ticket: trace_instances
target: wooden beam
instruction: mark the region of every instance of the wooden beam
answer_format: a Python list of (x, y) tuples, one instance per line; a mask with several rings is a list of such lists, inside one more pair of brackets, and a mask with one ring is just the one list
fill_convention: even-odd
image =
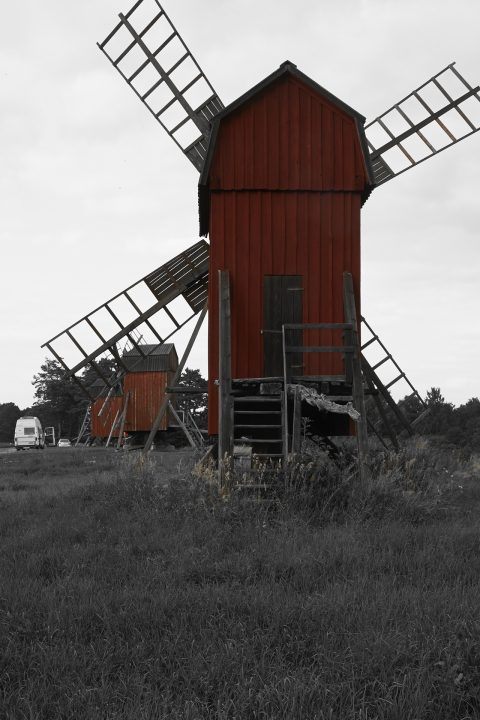
[(285, 346), (285, 353), (289, 354), (300, 353), (350, 353), (350, 354), (354, 353), (356, 348), (352, 345), (344, 345), (340, 346)]
[(362, 356), (361, 360), (363, 373), (373, 381), (373, 383), (378, 390), (399, 421), (408, 433), (410, 435), (414, 434), (412, 427), (398, 407), (390, 394), (376, 373), (372, 368), (364, 356)]
[(110, 443), (112, 435), (118, 419), (118, 417), (120, 413), (120, 408), (118, 408), (111, 427), (107, 440), (106, 447), (108, 447)]
[(299, 395), (298, 387), (296, 387), (294, 394), (293, 414), (292, 425), (292, 446), (291, 450), (292, 454), (299, 454), (301, 450), (301, 399)]
[(225, 270), (218, 270), (219, 290), (219, 417), (218, 458), (219, 478), (221, 486), (225, 483), (227, 471), (232, 468), (233, 440), (233, 405), (231, 391), (231, 307), (229, 272)]
[(198, 448), (193, 438), (184, 422), (182, 420), (172, 404), (170, 400), (169, 402), (168, 409), (172, 414), (176, 421), (183, 431), (192, 448), (195, 450)]
[(352, 324), (351, 344), (355, 347), (355, 351), (352, 356), (351, 367), (353, 388), (352, 386), (353, 403), (356, 410), (360, 413), (360, 417), (357, 423), (357, 440), (360, 480), (363, 481), (365, 476), (364, 464), (368, 451), (368, 438), (367, 423), (363, 387), (363, 382), (361, 366), (361, 354), (357, 321), (357, 316), (352, 276), (351, 273), (343, 272), (344, 308), (345, 318), (347, 322)]
[(167, 386), (165, 391), (171, 394), (182, 394), (203, 395), (208, 394), (208, 388), (187, 387), (177, 386), (175, 387), (171, 386)]

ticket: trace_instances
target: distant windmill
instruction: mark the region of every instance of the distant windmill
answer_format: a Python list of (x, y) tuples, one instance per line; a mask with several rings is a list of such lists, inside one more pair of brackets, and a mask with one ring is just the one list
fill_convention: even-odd
[[(373, 365), (360, 353), (360, 208), (375, 188), (480, 130), (478, 86), (472, 88), (452, 63), (368, 124), (362, 116), (286, 61), (278, 70), (225, 108), (158, 0), (139, 0), (120, 20), (99, 47), (156, 120), (200, 173), (199, 190), (200, 235), (210, 237), (210, 245), (201, 240), (44, 344), (74, 378), (90, 363), (102, 375), (97, 359), (108, 351), (123, 372), (119, 343), (126, 337), (140, 354), (145, 353), (132, 332), (139, 330), (162, 344), (195, 315), (201, 315), (188, 348), (192, 345), (209, 304), (209, 431), (219, 435), (219, 457), (240, 445), (261, 458), (285, 457), (299, 450), (301, 419), (317, 437), (350, 434), (354, 415), (350, 401), (360, 414), (359, 449), (364, 445), (367, 422), (364, 407), (364, 388), (371, 394), (385, 423), (388, 407), (408, 432), (412, 430), (388, 392), (390, 387), (405, 376), (379, 339), (362, 318), (371, 335), (361, 348), (379, 345), (384, 355)], [(381, 382), (377, 368), (394, 365), (396, 376), (389, 382)], [(185, 300), (190, 310), (180, 318), (175, 310), (179, 297)], [(148, 447), (169, 401), (167, 397), (153, 426)], [(169, 320), (172, 329), (165, 333), (158, 330), (160, 316)], [(114, 307), (122, 305), (131, 313), (126, 321)], [(106, 318), (116, 326), (108, 332), (100, 328)], [(105, 385), (114, 385), (118, 378), (102, 377)], [(76, 361), (65, 359), (71, 349), (77, 351)]]

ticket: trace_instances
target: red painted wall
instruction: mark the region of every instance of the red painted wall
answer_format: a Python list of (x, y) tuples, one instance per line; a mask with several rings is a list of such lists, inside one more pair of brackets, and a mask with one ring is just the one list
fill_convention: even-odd
[[(91, 433), (96, 437), (103, 438), (107, 438), (116, 416), (117, 410), (121, 411), (123, 404), (123, 397), (111, 397), (106, 404), (101, 416), (98, 415), (106, 399), (100, 398), (94, 401), (91, 406)], [(112, 435), (112, 437), (118, 437), (118, 428)]]
[(222, 119), (209, 174), (209, 183), (212, 190), (242, 189), (344, 191), (364, 191), (367, 181), (363, 157), (354, 118), (296, 78), (286, 75), (262, 91), (244, 105)]
[[(343, 322), (343, 271), (352, 272), (358, 311), (360, 306), (360, 206), (368, 182), (355, 119), (295, 77), (286, 75), (221, 120), (209, 176), (210, 192), (209, 365), (209, 432), (217, 433), (217, 399), (213, 382), (218, 376), (218, 269), (227, 269), (231, 275), (232, 377), (263, 377), (263, 279), (265, 275), (303, 275), (303, 322)], [(341, 374), (344, 369), (340, 356), (305, 353), (306, 375)], [(322, 334), (323, 344), (338, 344), (341, 337)], [(304, 344), (319, 344), (312, 332), (304, 337)]]
[[(174, 373), (160, 372), (140, 372), (126, 374), (124, 380), (124, 395), (130, 391), (125, 427), (125, 432), (144, 431), (150, 431), (165, 396), (165, 389)], [(92, 403), (92, 433), (98, 437), (108, 437), (113, 422), (118, 408), (122, 409), (124, 402), (124, 397), (112, 397), (108, 402), (100, 418), (98, 414), (104, 402), (102, 397)], [(159, 430), (167, 430), (169, 422), (169, 413), (164, 416)], [(118, 427), (113, 433), (112, 437), (118, 437)]]
[[(127, 411), (128, 431), (150, 431), (165, 396), (165, 389), (168, 384), (169, 378), (173, 377), (173, 373), (161, 372), (138, 372), (126, 374), (124, 381), (124, 394), (130, 391), (129, 407)], [(168, 412), (164, 417), (159, 430), (166, 430), (168, 426)]]

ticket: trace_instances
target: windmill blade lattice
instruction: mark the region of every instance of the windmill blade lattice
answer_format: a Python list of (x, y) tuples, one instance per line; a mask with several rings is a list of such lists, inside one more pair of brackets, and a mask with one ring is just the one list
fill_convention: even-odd
[(380, 185), (480, 130), (480, 86), (472, 87), (451, 63), (445, 68), (370, 123), (365, 128), (376, 185)]
[(210, 131), (210, 120), (224, 108), (223, 104), (158, 0), (138, 0), (126, 14), (119, 14), (120, 21), (106, 38), (98, 45), (138, 97), (198, 170), (201, 171), (205, 159)]
[[(204, 308), (208, 293), (209, 244), (202, 240), (98, 307), (43, 344), (63, 367), (67, 376), (71, 376), (91, 399), (95, 399), (78, 374), (90, 365), (102, 381), (101, 387), (114, 387), (123, 373), (127, 369), (122, 360), (123, 353), (133, 348), (138, 352), (139, 362), (151, 353), (145, 352), (144, 345), (154, 348), (166, 342)], [(119, 369), (112, 377), (106, 377), (98, 360), (102, 357), (109, 357)], [(160, 328), (160, 324), (168, 328), (164, 333)]]

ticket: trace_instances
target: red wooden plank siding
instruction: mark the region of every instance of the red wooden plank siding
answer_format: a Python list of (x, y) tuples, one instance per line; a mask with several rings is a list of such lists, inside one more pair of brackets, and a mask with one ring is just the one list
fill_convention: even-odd
[[(303, 193), (299, 195), (282, 192), (245, 192), (212, 193), (211, 236), (216, 241), (211, 244), (211, 269), (209, 293), (209, 376), (212, 390), (214, 381), (218, 376), (218, 269), (228, 269), (231, 275), (232, 373), (234, 378), (263, 377), (263, 275), (302, 275), (304, 286), (304, 322), (343, 322), (343, 271), (352, 272), (357, 296), (360, 285), (359, 223), (355, 216), (360, 214), (361, 197), (355, 193)], [(305, 354), (306, 374), (341, 374), (343, 368), (339, 355)], [(216, 402), (212, 394), (209, 403), (210, 432), (216, 432)], [(309, 344), (316, 344), (317, 333), (309, 332), (304, 339)], [(233, 214), (236, 219), (234, 233), (224, 231), (232, 225), (227, 221)], [(326, 344), (330, 342), (329, 333), (322, 333), (321, 340)], [(341, 338), (336, 334), (335, 343)]]
[[(103, 438), (107, 438), (109, 434), (117, 412), (121, 410), (123, 403), (123, 397), (115, 397), (109, 399), (101, 416), (98, 415), (105, 401), (105, 398), (99, 398), (92, 403), (91, 410), (91, 426), (92, 436)], [(118, 437), (118, 428), (116, 433), (113, 433), (112, 437)]]
[[(129, 405), (127, 411), (127, 422), (126, 427), (127, 431), (149, 431), (152, 426), (165, 395), (165, 389), (168, 382), (168, 372), (135, 372), (126, 375), (124, 381), (124, 393), (130, 392)], [(160, 430), (167, 430), (167, 416), (164, 416)]]
[[(174, 373), (164, 372), (136, 372), (126, 374), (124, 380), (124, 397), (113, 397), (109, 399), (101, 416), (97, 416), (104, 402), (102, 397), (92, 403), (92, 412), (91, 416), (92, 432), (96, 437), (106, 438), (109, 434), (113, 422), (118, 409), (122, 409), (126, 393), (130, 392), (125, 425), (125, 432), (150, 431), (165, 396), (165, 390)], [(163, 431), (168, 428), (169, 419), (167, 412), (159, 429)], [(112, 437), (118, 437), (118, 428), (113, 432)]]
[[(209, 362), (209, 432), (217, 433), (217, 402), (214, 382), (218, 375), (218, 269), (228, 269), (231, 283), (232, 373), (233, 378), (263, 377), (264, 373), (263, 342), (263, 284), (265, 275), (301, 275), (303, 279), (303, 322), (343, 322), (343, 271), (352, 272), (358, 307), (360, 294), (360, 207), (368, 179), (355, 119), (342, 108), (297, 77), (286, 74), (254, 95), (221, 119), (209, 172), (210, 203)], [(341, 374), (344, 366), (339, 355), (305, 353), (305, 375)], [(339, 333), (305, 332), (304, 344), (337, 344), (341, 339)]]
[(349, 116), (296, 78), (287, 76), (267, 88), (257, 97), (222, 120), (209, 175), (210, 189), (272, 189), (363, 191), (367, 180), (354, 118)]

